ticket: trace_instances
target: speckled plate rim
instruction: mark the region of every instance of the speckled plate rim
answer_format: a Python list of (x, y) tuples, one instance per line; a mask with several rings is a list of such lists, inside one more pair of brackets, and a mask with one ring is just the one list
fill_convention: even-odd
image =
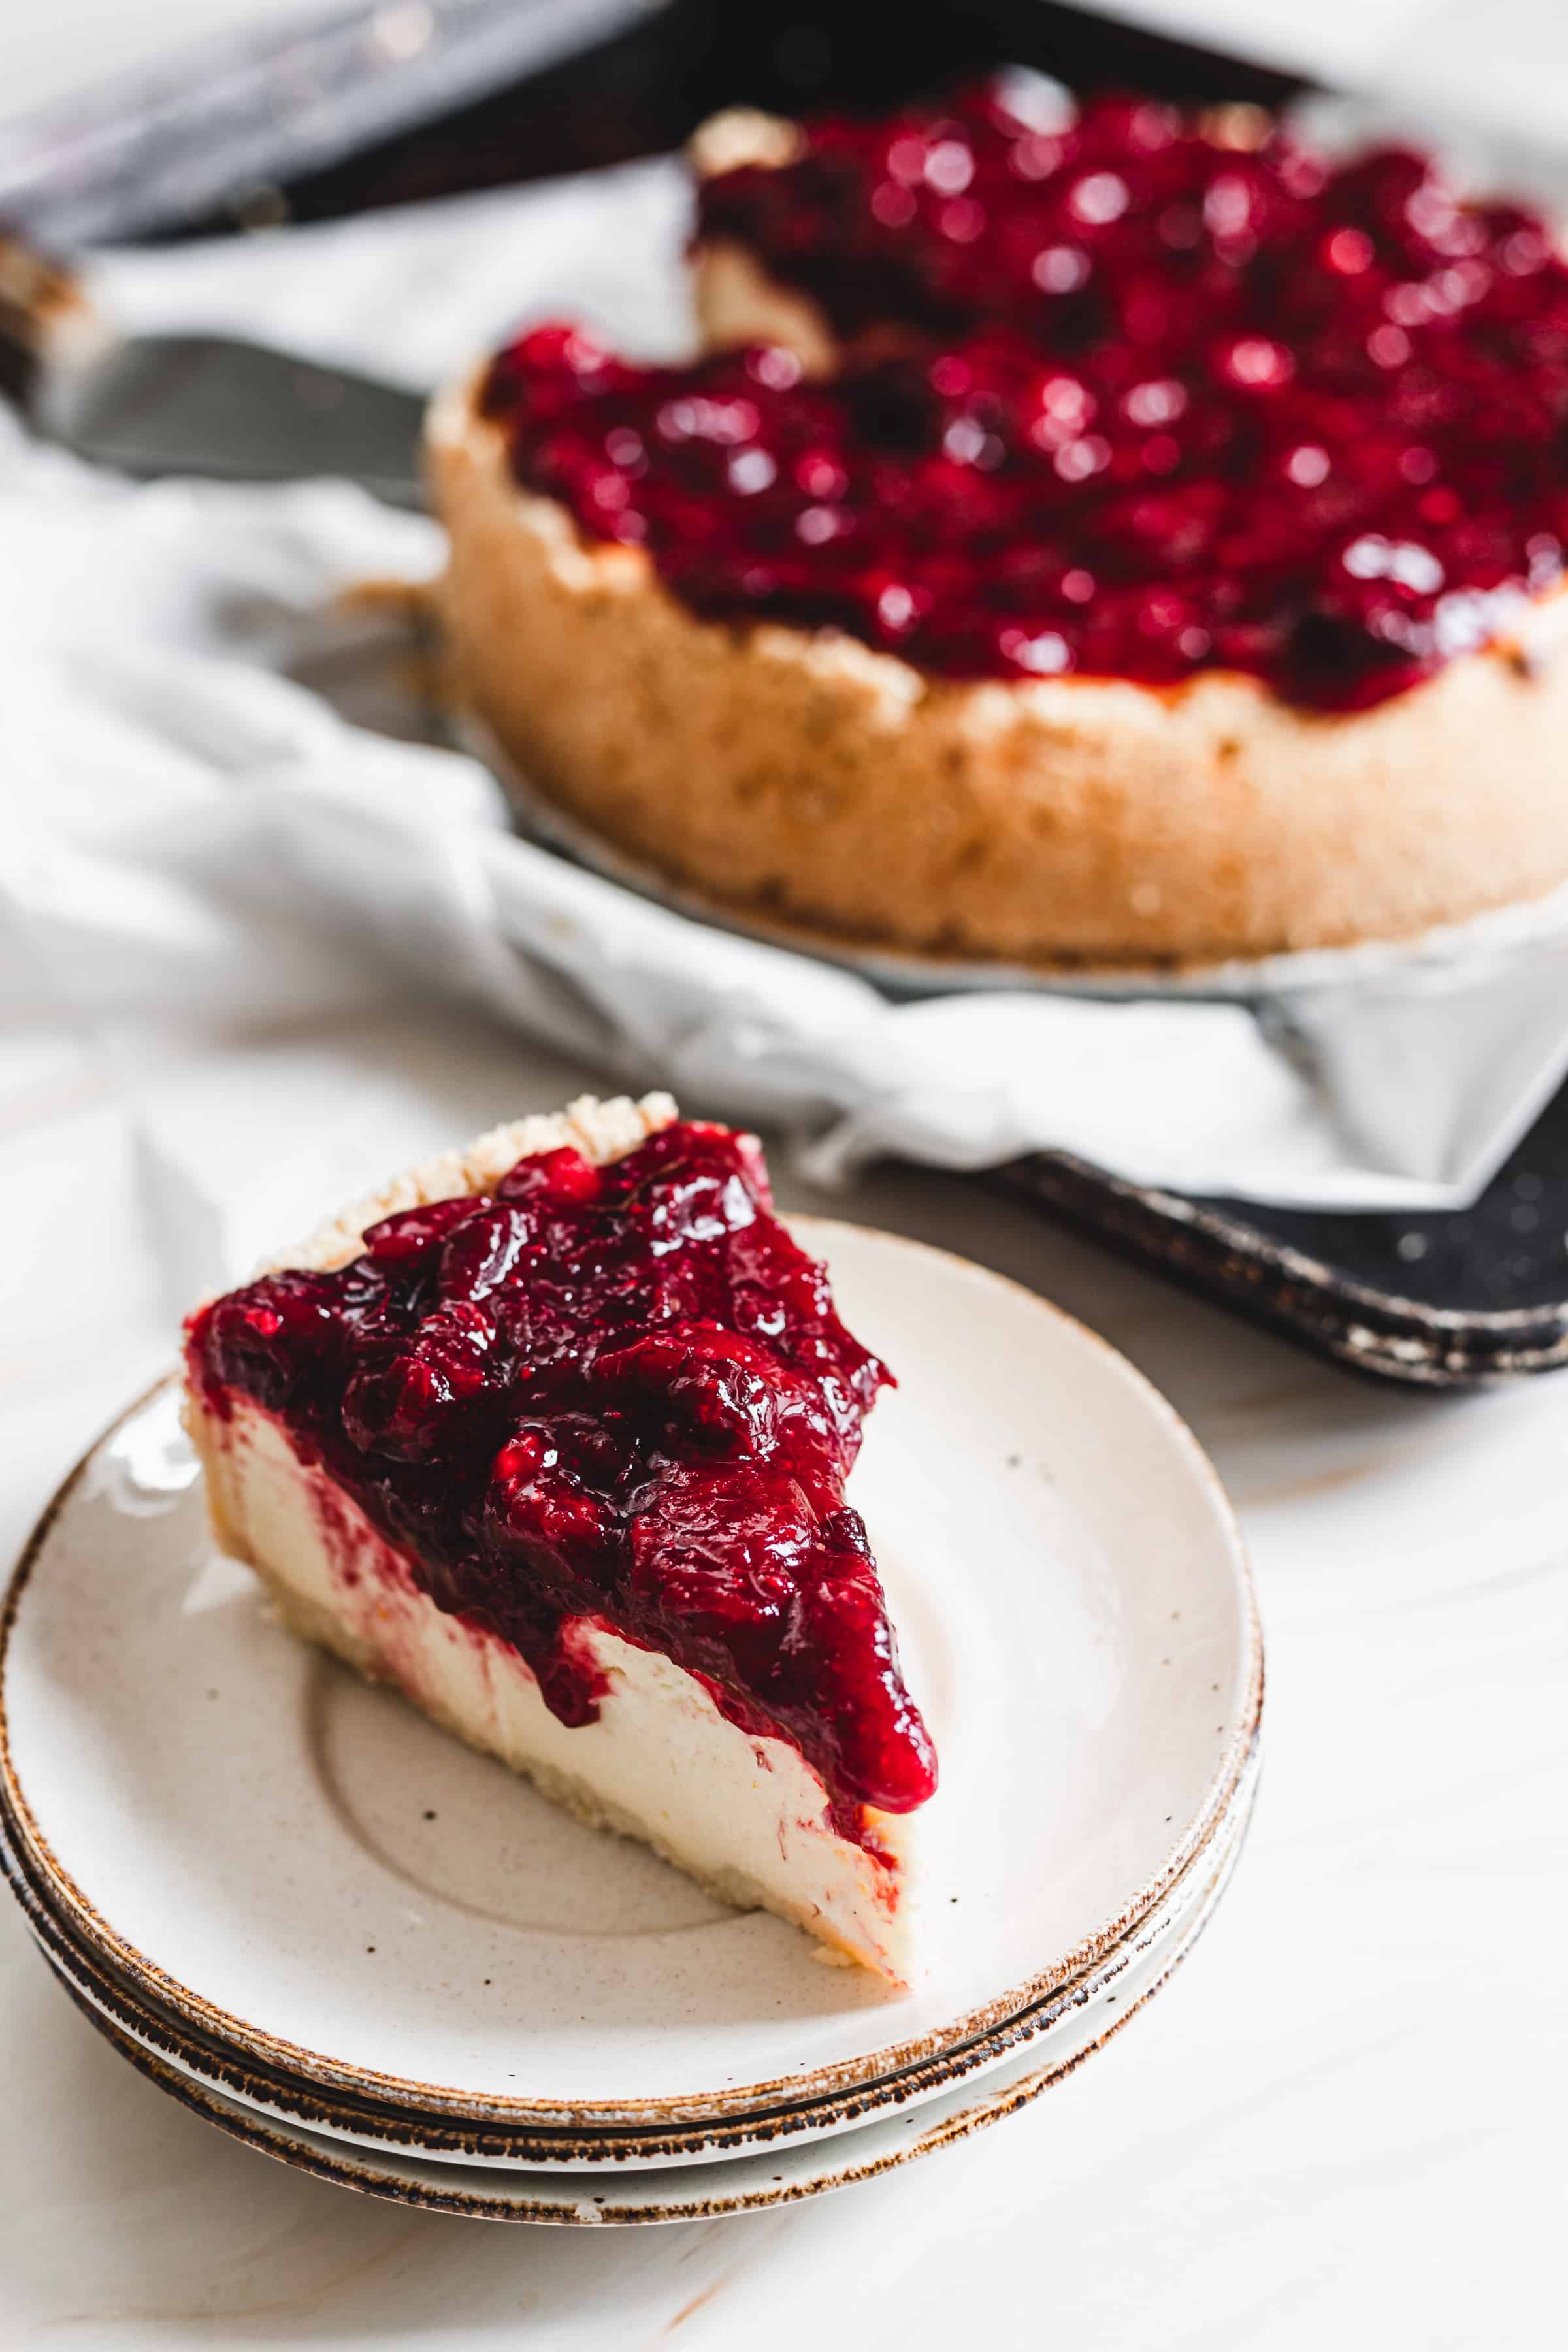
[(743, 939), (824, 961), (857, 973), (896, 997), (1022, 990), (1097, 997), (1249, 1000), (1420, 971), (1452, 971), (1478, 959), (1517, 953), (1568, 933), (1568, 886), (1399, 940), (1373, 940), (1204, 963), (1096, 963), (1087, 959), (1019, 963), (879, 946), (710, 898), (616, 845), (557, 804), (515, 766), (483, 723), (466, 715), (453, 728), (458, 740), (497, 777), (524, 837), (677, 915)]
[(841, 2135), (878, 2117), (915, 2109), (961, 2084), (984, 2077), (1026, 2049), (1044, 2042), (1089, 2008), (1115, 2005), (1121, 1979), (1164, 1946), (1179, 1955), (1228, 1879), (1250, 1825), (1260, 1775), (1258, 1742), (1214, 1839), (1192, 1861), (1170, 1891), (1096, 1967), (1056, 1991), (1047, 2001), (962, 2049), (868, 2085), (848, 2097), (795, 2105), (688, 2133), (568, 2133), (433, 2124), (411, 2112), (362, 2100), (335, 2104), (314, 2087), (194, 2033), (177, 2019), (149, 2006), (56, 1916), (0, 1821), (0, 1867), (45, 1957), (139, 2047), (218, 2094), (285, 2126), (294, 2126), (366, 2148), (447, 2163), (554, 2170), (611, 2167), (630, 2170), (729, 2160), (739, 2155)]
[[(1175, 1442), (1209, 1504), (1239, 1602), (1246, 1657), (1237, 1721), (1205, 1794), (1159, 1866), (1101, 1927), (1043, 1970), (941, 2027), (790, 2076), (744, 2084), (727, 2098), (705, 2095), (609, 2102), (553, 2101), (495, 2095), (481, 2098), (331, 2059), (287, 2042), (221, 2010), (174, 1979), (117, 1933), (63, 1868), (32, 1815), (12, 1756), (5, 1692), (7, 1653), (21, 1601), (52, 1530), (104, 1448), (128, 1423), (180, 1377), (172, 1371), (137, 1398), (105, 1429), (61, 1482), (25, 1544), (0, 1607), (0, 1804), (10, 1838), (26, 1853), (49, 1890), (50, 1906), (153, 2003), (254, 2059), (325, 2088), (479, 2122), (583, 2127), (628, 2122), (671, 2129), (846, 2094), (963, 2048), (1048, 1998), (1121, 1941), (1215, 1835), (1252, 1751), (1261, 1716), (1264, 1684), (1262, 1633), (1254, 1584), (1237, 1517), (1216, 1473), (1191, 1431), (1160, 1391), (1106, 1339), (1026, 1286), (954, 1254), (903, 1235), (851, 1226), (917, 1258), (938, 1259), (1041, 1316), (1102, 1357)], [(840, 1221), (804, 1218), (793, 1222), (825, 1238)]]
[(1245, 1815), (1229, 1836), (1201, 1858), (1182, 1901), (1164, 1910), (1158, 1921), (1135, 1935), (1095, 1989), (1069, 1988), (1038, 2020), (1022, 2021), (977, 2053), (975, 2063), (909, 2086), (910, 2076), (874, 2085), (832, 2125), (822, 2128), (809, 2109), (758, 2119), (728, 2147), (668, 2141), (653, 2152), (643, 2148), (616, 2162), (613, 2141), (584, 2147), (577, 2158), (524, 2154), (486, 2159), (476, 2153), (480, 2134), (468, 2143), (448, 2133), (445, 2148), (352, 2128), (330, 2107), (279, 2108), (241, 2068), (237, 2081), (228, 2080), (189, 2042), (114, 1985), (58, 1930), (29, 1911), (29, 1923), (47, 1959), (143, 2050), (228, 2099), (287, 2128), (296, 2126), (384, 2154), (468, 2166), (489, 2162), (495, 2169), (635, 2171), (731, 2160), (784, 2147), (842, 2135), (878, 2119), (916, 2108), (966, 2082), (973, 2082), (1077, 2023), (1087, 2011), (1115, 2006), (1123, 1977), (1144, 1968), (1157, 1952), (1178, 1957), (1210, 1910), (1240, 1851), (1247, 1824)]
[(798, 2202), (889, 2173), (1000, 2121), (1068, 2077), (1115, 2037), (1163, 1988), (1199, 1940), (1222, 1895), (1240, 1846), (1232, 1852), (1185, 1943), (1136, 1986), (1117, 2016), (1071, 2051), (1039, 2065), (1027, 2061), (1004, 2079), (951, 2094), (941, 2107), (875, 2121), (836, 2138), (680, 2172), (611, 2174), (567, 2176), (475, 2170), (380, 2155), (275, 2123), (184, 2075), (131, 2040), (57, 1968), (57, 1981), (87, 2020), (145, 2079), (243, 2145), (310, 2175), (399, 2205), (481, 2220), (572, 2226), (640, 2225), (714, 2219)]
[(960, 2052), (869, 2085), (848, 2100), (793, 2106), (681, 2137), (626, 2134), (579, 2135), (427, 2126), (410, 2116), (360, 2101), (334, 2105), (311, 2088), (193, 2037), (178, 2021), (152, 2010), (106, 1971), (102, 1960), (71, 1937), (0, 1837), (0, 1874), (7, 1875), (37, 1940), (126, 2031), (158, 2054), (222, 2093), (281, 2120), (368, 2146), (447, 2161), (563, 2168), (573, 2165), (620, 2163), (629, 2168), (677, 2162), (717, 2161), (756, 2144), (832, 2136), (881, 2112), (912, 2107), (964, 2080), (973, 2080), (1043, 2038), (1084, 2008), (1117, 1997), (1112, 1989), (1128, 1969), (1184, 1930), (1216, 1872), (1227, 1872), (1247, 1827), (1258, 1779), (1256, 1751), (1218, 1835), (1194, 1861), (1170, 1893), (1095, 1969), (1061, 1989), (1047, 2002)]

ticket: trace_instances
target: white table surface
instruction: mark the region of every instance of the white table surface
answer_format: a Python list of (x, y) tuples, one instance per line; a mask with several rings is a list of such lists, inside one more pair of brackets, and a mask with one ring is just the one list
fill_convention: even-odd
[[(1321, 2352), (1326, 2347), (1539, 2347), (1561, 2339), (1565, 2057), (1568, 1571), (1562, 1379), (1447, 1402), (1361, 1386), (957, 1181), (892, 1171), (834, 1207), (953, 1246), (1037, 1286), (1118, 1343), (1168, 1391), (1211, 1452), (1241, 1510), (1261, 1590), (1269, 1651), (1265, 1774), (1250, 1845), (1220, 1914), (1190, 1962), (1121, 2038), (1021, 2116), (893, 2176), (818, 2203), (731, 2221), (622, 2232), (525, 2229), (409, 2213), (299, 2176), (227, 2141), (136, 2076), (89, 2028), (49, 1979), (9, 1904), (0, 1909), (0, 2033), (6, 2083), (0, 2145), (0, 2344), (12, 2347), (397, 2346), (422, 2352), (505, 2347), (780, 2348), (824, 2341), (882, 2352), (967, 2344)], [(145, 1225), (129, 1126), (90, 1052), (26, 1023), (21, 973), (0, 1066), (0, 1204), (8, 1270), (0, 1370), (0, 1535), (11, 1545), (93, 1432), (169, 1359), (174, 1312)], [(365, 1069), (417, 1066), (452, 1133), (566, 1096), (586, 1076), (475, 1024), (388, 1020), (355, 1036)]]

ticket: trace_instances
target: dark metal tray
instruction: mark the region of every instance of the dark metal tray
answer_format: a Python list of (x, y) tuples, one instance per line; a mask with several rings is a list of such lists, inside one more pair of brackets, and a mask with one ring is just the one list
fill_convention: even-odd
[[(918, 9), (883, 0), (763, 0), (743, 10), (704, 0), (512, 0), (513, 64), (455, 106), (472, 58), (454, 61), (444, 37), (479, 14), (437, 0), (426, 11), (346, 10), (324, 51), (318, 35), (280, 34), (269, 48), (209, 54), (211, 89), (183, 84), (172, 111), (167, 86), (149, 79), (119, 92), (115, 173), (94, 175), (102, 137), (40, 142), (24, 216), (34, 236), (113, 235), (117, 226), (179, 235), (287, 218), (312, 218), (607, 163), (672, 146), (716, 106), (742, 100), (779, 109), (885, 103), (993, 62), (1030, 62), (1077, 86), (1141, 87), (1177, 97), (1277, 102), (1304, 85), (1267, 67), (1182, 44), (1048, 0), (952, 0)], [(1165, 1193), (1127, 1184), (1064, 1154), (1040, 1154), (990, 1179), (1237, 1313), (1363, 1373), (1436, 1389), (1502, 1380), (1568, 1361), (1568, 1088), (1545, 1111), (1480, 1201), (1464, 1213), (1402, 1216), (1302, 1213)], [(191, 141), (205, 103), (219, 112), (238, 74), (248, 118), (270, 134), (247, 142), (244, 178), (228, 184), (209, 170), (212, 143)], [(374, 26), (430, 24), (426, 58), (376, 43)], [(321, 144), (322, 85), (357, 135), (324, 155)]]
[(1305, 1213), (1166, 1193), (1128, 1184), (1065, 1154), (1040, 1154), (1001, 1172), (995, 1181), (1041, 1202), (1111, 1247), (1287, 1338), (1365, 1374), (1435, 1389), (1489, 1383), (1568, 1363), (1568, 1093), (1561, 1091), (1472, 1208), (1458, 1213), (1389, 1215)]

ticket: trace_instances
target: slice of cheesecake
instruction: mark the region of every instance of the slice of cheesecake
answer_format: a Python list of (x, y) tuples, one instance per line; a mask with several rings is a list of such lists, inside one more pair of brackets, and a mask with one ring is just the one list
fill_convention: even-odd
[(220, 1542), (258, 1571), (290, 1627), (402, 1692), (447, 1729), (514, 1768), (588, 1822), (639, 1838), (729, 1902), (772, 1909), (896, 1984), (910, 1977), (911, 1818), (934, 1791), (935, 1754), (900, 1672), (896, 1642), (862, 1522), (844, 1496), (865, 1413), (889, 1376), (838, 1321), (826, 1275), (776, 1221), (757, 1143), (716, 1126), (680, 1121), (667, 1097), (523, 1119), (399, 1179), (247, 1285), (201, 1307), (186, 1325), (187, 1411)]

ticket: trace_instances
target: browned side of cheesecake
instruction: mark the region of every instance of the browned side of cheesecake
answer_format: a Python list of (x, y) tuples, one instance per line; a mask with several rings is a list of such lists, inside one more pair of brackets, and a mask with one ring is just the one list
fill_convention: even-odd
[(605, 842), (717, 905), (873, 947), (1038, 964), (1190, 962), (1410, 935), (1549, 890), (1568, 877), (1568, 603), (1561, 593), (1527, 610), (1514, 641), (1456, 659), (1426, 684), (1350, 717), (1299, 711), (1237, 674), (1209, 673), (1171, 690), (1089, 677), (972, 684), (939, 680), (837, 633), (713, 624), (695, 616), (664, 587), (641, 550), (584, 541), (563, 506), (517, 487), (500, 428), (478, 415), (467, 385), (437, 401), (428, 434), (433, 491), (452, 541), (444, 596), (459, 695), (534, 788)]

